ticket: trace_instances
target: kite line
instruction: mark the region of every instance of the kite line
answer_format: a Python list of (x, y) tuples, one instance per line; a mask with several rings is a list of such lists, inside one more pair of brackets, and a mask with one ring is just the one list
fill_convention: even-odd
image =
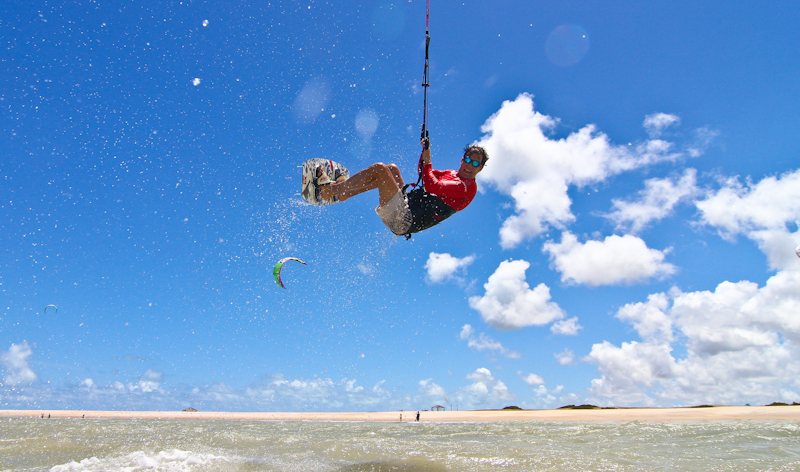
[[(429, 79), (429, 47), (431, 38), (429, 32), (430, 0), (427, 1), (426, 20), (426, 33), (425, 56), (423, 79), (422, 85), (424, 92), (423, 121), (421, 132), (421, 140), (425, 140), (429, 137), (427, 126), (428, 112), (427, 95), (428, 87), (430, 86)], [(426, 150), (428, 147), (428, 142), (426, 141)]]
[[(427, 126), (428, 116), (428, 109), (427, 92), (430, 85), (429, 80), (429, 47), (431, 38), (429, 32), (430, 0), (427, 0), (426, 19), (426, 32), (425, 55), (423, 78), (422, 86), (424, 93), (423, 116), (423, 121), (421, 129), (421, 142), (423, 142), (424, 149), (428, 150), (430, 145), (429, 136), (429, 131)], [(418, 162), (418, 179), (416, 184), (407, 184), (402, 188), (403, 194), (406, 194), (406, 189), (410, 186), (416, 188), (425, 188), (422, 177), (423, 173), (422, 164), (422, 155)]]

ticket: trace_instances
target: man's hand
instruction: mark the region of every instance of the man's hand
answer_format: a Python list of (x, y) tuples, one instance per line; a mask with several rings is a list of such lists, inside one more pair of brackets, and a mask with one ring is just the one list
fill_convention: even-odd
[(423, 150), (421, 155), (421, 159), (423, 166), (431, 164), (430, 145), (428, 138), (424, 138), (420, 141), (423, 147)]

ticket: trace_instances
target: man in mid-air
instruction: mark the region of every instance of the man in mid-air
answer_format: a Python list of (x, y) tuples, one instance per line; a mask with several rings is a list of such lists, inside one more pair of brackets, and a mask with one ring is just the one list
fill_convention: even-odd
[(422, 142), (423, 148), (420, 159), (423, 188), (416, 188), (407, 194), (403, 192), (405, 184), (398, 167), (394, 164), (376, 163), (342, 181), (335, 182), (319, 167), (317, 171), (317, 182), (320, 198), (324, 200), (343, 201), (361, 193), (377, 188), (379, 192), (379, 206), (375, 209), (382, 221), (394, 234), (406, 236), (429, 228), (439, 223), (453, 214), (466, 208), (476, 195), (477, 189), (475, 178), (484, 167), (489, 156), (482, 146), (470, 145), (466, 147), (458, 170), (436, 170), (432, 168), (429, 142), (425, 138)]

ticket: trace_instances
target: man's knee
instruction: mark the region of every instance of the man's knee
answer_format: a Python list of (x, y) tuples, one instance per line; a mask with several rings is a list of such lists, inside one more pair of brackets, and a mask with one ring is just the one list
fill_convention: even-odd
[(373, 171), (374, 172), (378, 172), (384, 174), (392, 174), (392, 166), (394, 166), (394, 164), (390, 165), (387, 165), (381, 162), (371, 165), (370, 167)]

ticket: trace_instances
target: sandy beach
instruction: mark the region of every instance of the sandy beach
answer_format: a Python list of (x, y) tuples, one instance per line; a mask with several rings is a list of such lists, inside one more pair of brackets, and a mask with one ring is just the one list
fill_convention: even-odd
[[(603, 409), (511, 410), (451, 411), (420, 411), (420, 422), (484, 422), (507, 421), (644, 421), (664, 422), (687, 421), (800, 421), (800, 406), (717, 406), (689, 408), (627, 408)], [(170, 411), (92, 411), (70, 410), (0, 410), (0, 417), (13, 417), (111, 419), (217, 420), (258, 421), (324, 421), (371, 422), (415, 422), (417, 411), (359, 412), (200, 412)]]

